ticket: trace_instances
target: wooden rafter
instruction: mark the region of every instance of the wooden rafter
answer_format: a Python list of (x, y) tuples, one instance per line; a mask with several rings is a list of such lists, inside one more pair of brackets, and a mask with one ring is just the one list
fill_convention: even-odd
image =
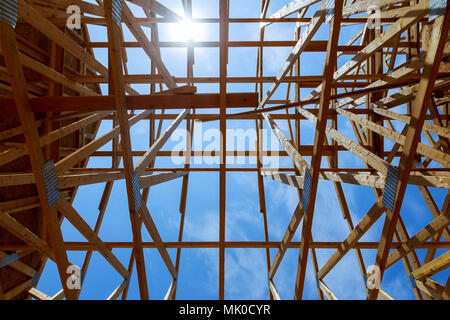
[[(299, 252), (294, 298), (303, 298), (306, 278), (314, 276), (319, 300), (336, 300), (338, 292), (329, 276), (346, 254), (353, 249), (367, 298), (389, 300), (396, 298), (380, 288), (372, 290), (367, 287), (367, 269), (362, 250), (376, 250), (375, 264), (384, 272), (401, 261), (413, 293), (417, 300), (450, 300), (450, 279), (434, 280), (449, 268), (449, 250), (450, 158), (450, 76), (449, 13), (432, 9), (434, 0), (375, 0), (345, 1), (291, 0), (276, 8), (270, 0), (262, 0), (255, 17), (231, 17), (229, 11), (247, 3), (218, 0), (219, 16), (199, 19), (192, 0), (179, 1), (185, 15), (176, 11), (170, 2), (151, 0), (97, 0), (97, 4), (81, 0), (17, 0), (19, 9), (16, 27), (0, 21), (0, 292), (0, 299), (30, 299), (45, 300), (78, 299), (82, 290), (67, 287), (67, 267), (71, 265), (65, 250), (86, 252), (82, 267), (82, 287), (94, 252), (99, 252), (121, 277), (114, 290), (104, 293), (108, 300), (127, 299), (132, 271), (136, 270), (141, 299), (149, 299), (148, 264), (143, 252), (157, 250), (171, 278), (161, 296), (168, 300), (175, 299), (183, 279), (179, 277), (183, 267), (182, 252), (186, 249), (218, 249), (218, 299), (228, 298), (227, 265), (228, 249), (264, 249), (268, 281), (266, 287), (269, 299), (283, 299), (287, 292), (277, 281), (276, 273), (290, 249)], [(190, 213), (188, 190), (191, 175), (206, 172), (218, 174), (218, 239), (214, 241), (184, 241), (185, 222)], [(231, 241), (227, 240), (229, 190), (234, 183), (226, 175), (247, 173), (257, 179), (258, 208), (264, 241)], [(180, 185), (179, 222), (176, 241), (165, 241), (148, 202), (153, 187), (171, 181)], [(339, 204), (337, 219), (343, 219), (349, 230), (344, 241), (318, 241), (311, 227), (318, 214), (315, 203), (321, 184), (332, 184)], [(124, 182), (123, 198), (128, 201), (133, 241), (104, 241), (100, 231), (118, 180)], [(265, 178), (293, 187), (299, 199), (280, 239), (271, 239), (273, 219), (277, 219)], [(160, 38), (161, 27), (184, 21), (218, 29), (217, 39), (176, 41)], [(83, 213), (71, 206), (80, 187), (104, 183), (94, 227), (87, 223)], [(407, 187), (418, 189), (424, 201), (422, 210), (429, 221), (414, 234), (407, 233), (411, 215), (403, 215)], [(233, 53), (246, 48), (255, 48), (256, 70), (255, 74), (228, 75)], [(62, 289), (52, 296), (36, 288), (48, 258), (57, 264)], [(249, 123), (257, 131), (243, 150), (228, 150), (230, 121), (235, 125)], [(220, 131), (220, 146), (214, 151), (195, 148), (194, 130), (201, 129), (201, 121)], [(348, 202), (350, 185), (357, 186), (358, 192), (375, 194), (375, 201), (355, 222)], [(41, 168), (47, 158), (54, 161), (59, 201), (49, 205)], [(197, 67), (210, 62), (196, 57), (202, 48), (217, 49), (217, 75), (199, 76)], [(269, 48), (290, 48), (289, 55), (273, 75), (267, 67)], [(144, 123), (148, 132), (148, 148), (133, 149), (131, 127)], [(388, 172), (398, 166), (399, 180), (392, 209), (384, 200), (383, 191), (392, 187)], [(274, 25), (295, 25), (291, 40), (265, 39)], [(233, 40), (235, 27), (258, 24), (259, 38)], [(81, 8), (81, 29), (68, 29), (66, 7), (75, 4)], [(64, 241), (61, 226), (67, 218), (87, 241)], [(177, 130), (186, 128), (185, 149), (171, 152), (169, 140)], [(364, 243), (363, 238), (384, 215), (384, 226), (380, 239)], [(185, 67), (178, 68), (166, 54), (172, 49), (186, 50)], [(148, 57), (138, 74), (132, 74), (131, 49)], [(324, 66), (323, 74), (305, 74), (304, 65), (310, 61)], [(193, 160), (217, 157), (221, 161), (216, 167), (192, 165)], [(268, 148), (264, 129), (268, 129), (282, 150)], [(269, 167), (264, 163), (267, 157), (288, 160), (288, 165)], [(112, 251), (119, 248), (131, 251), (126, 265)], [(252, 164), (232, 167), (226, 162), (241, 156)], [(324, 249), (335, 251), (321, 266), (319, 252)], [(107, 37), (90, 34), (92, 26), (106, 30)], [(349, 26), (355, 27), (346, 44), (340, 41)], [(86, 167), (92, 157), (110, 164)], [(185, 158), (181, 166), (170, 165), (171, 157)], [(328, 38), (317, 40), (322, 28), (329, 28)], [(152, 241), (142, 241), (142, 227), (146, 228)], [(108, 64), (98, 54), (102, 49), (108, 49)], [(97, 135), (102, 120), (113, 123)], [(133, 5), (139, 6), (146, 16), (136, 17)], [(314, 275), (306, 273), (309, 255)], [(301, 224), (301, 241), (293, 240)], [(309, 135), (314, 137), (313, 144), (303, 142)], [(3, 282), (4, 277), (18, 274), (17, 278)], [(234, 90), (247, 85), (255, 91)], [(124, 37), (126, 27), (135, 39)]]

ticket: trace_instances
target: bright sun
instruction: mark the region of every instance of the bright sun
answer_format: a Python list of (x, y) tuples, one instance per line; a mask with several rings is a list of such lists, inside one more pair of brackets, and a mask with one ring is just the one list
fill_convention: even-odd
[(199, 24), (193, 22), (186, 18), (181, 21), (177, 23), (173, 23), (169, 26), (171, 27), (170, 34), (173, 41), (188, 41), (190, 40), (197, 41), (201, 38), (203, 30)]

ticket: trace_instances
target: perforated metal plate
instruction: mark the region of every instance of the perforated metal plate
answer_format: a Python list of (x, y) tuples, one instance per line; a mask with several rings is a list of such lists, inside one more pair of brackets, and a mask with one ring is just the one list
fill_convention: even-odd
[(1, 21), (14, 27), (16, 26), (18, 15), (18, 1), (16, 0), (1, 0), (0, 3), (0, 21)]
[(447, 5), (447, 0), (429, 0), (429, 21), (432, 21), (442, 15), (446, 13)]
[(135, 208), (136, 212), (140, 207), (141, 205), (141, 200), (140, 185), (139, 178), (135, 170), (132, 174), (132, 181), (133, 195)]
[(397, 167), (390, 165), (389, 165), (386, 178), (383, 194), (383, 198), (382, 202), (386, 208), (388, 208), (391, 212), (393, 209), (394, 203), (396, 195), (397, 188), (399, 175), (399, 172)]
[(327, 0), (326, 3), (326, 18), (325, 23), (329, 23), (334, 15), (335, 11), (335, 1), (333, 0)]
[(122, 6), (122, 0), (112, 0), (112, 17), (115, 22), (119, 25), (121, 24)]
[(309, 197), (311, 184), (311, 176), (310, 172), (308, 168), (305, 168), (305, 173), (303, 191), (301, 201), (305, 211), (307, 211), (309, 201)]
[(43, 165), (41, 170), (44, 182), (44, 188), (45, 188), (48, 205), (50, 208), (59, 200), (60, 196), (57, 178), (54, 163), (52, 160), (47, 160)]
[(411, 283), (413, 289), (416, 288), (416, 282), (414, 277), (413, 274), (410, 274), (409, 277), (409, 279)]

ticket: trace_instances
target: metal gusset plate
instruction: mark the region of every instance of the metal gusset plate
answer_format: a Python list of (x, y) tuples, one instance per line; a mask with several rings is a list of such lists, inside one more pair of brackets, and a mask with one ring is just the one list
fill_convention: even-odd
[(16, 0), (1, 0), (0, 3), (0, 21), (1, 21), (14, 27), (16, 26), (18, 15), (18, 1)]
[(446, 13), (447, 7), (447, 0), (429, 0), (429, 21), (432, 21), (442, 15)]
[(307, 211), (309, 200), (310, 191), (311, 185), (311, 175), (309, 170), (306, 166), (305, 170), (305, 174), (304, 181), (303, 191), (301, 199), (302, 204), (304, 208), (304, 211)]
[(133, 196), (135, 209), (137, 212), (141, 205), (141, 201), (140, 184), (139, 178), (135, 170), (132, 174), (132, 180)]
[(392, 211), (393, 209), (395, 199), (397, 190), (399, 176), (399, 172), (397, 167), (390, 165), (389, 165), (386, 178), (383, 194), (383, 197), (382, 202), (386, 208)]
[(59, 200), (60, 196), (57, 177), (53, 160), (47, 160), (44, 164), (41, 169), (42, 174), (44, 183), (44, 188), (45, 188), (48, 205), (50, 208)]
[(115, 22), (119, 25), (121, 24), (122, 8), (122, 0), (112, 0), (112, 17)]
[(327, 0), (326, 3), (325, 7), (326, 11), (326, 18), (325, 23), (329, 23), (333, 17), (335, 12), (335, 1), (333, 0)]

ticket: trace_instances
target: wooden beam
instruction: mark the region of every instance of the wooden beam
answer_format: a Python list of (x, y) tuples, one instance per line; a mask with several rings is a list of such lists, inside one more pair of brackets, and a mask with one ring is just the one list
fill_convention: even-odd
[(31, 287), (33, 282), (33, 279), (30, 279), (23, 282), (17, 286), (11, 289), (3, 294), (5, 300), (10, 300)]
[(322, 292), (327, 296), (328, 300), (338, 300), (338, 299), (333, 293), (325, 284), (322, 280), (319, 280), (319, 287)]
[(318, 274), (318, 279), (323, 279), (339, 261), (358, 241), (370, 228), (378, 219), (383, 213), (385, 209), (381, 201), (377, 201), (368, 211), (358, 224), (350, 233), (340, 246), (322, 267)]
[(428, 278), (421, 281), (422, 280), (415, 280), (417, 287), (425, 293), (432, 297), (436, 300), (442, 300), (442, 296), (443, 286), (440, 284)]
[[(423, 57), (416, 57), (407, 61), (388, 74), (384, 75), (380, 79), (365, 87), (365, 89), (381, 87), (393, 82), (401, 80), (406, 78), (410, 73), (415, 72), (424, 65)], [(336, 107), (342, 107), (350, 104), (350, 108), (354, 108), (366, 102), (363, 94), (359, 95), (360, 94), (345, 98), (336, 103)]]
[[(417, 5), (404, 8), (402, 12), (405, 16), (403, 18), (399, 19), (390, 27), (371, 42), (362, 50), (346, 63), (339, 68), (333, 75), (333, 80), (339, 80), (343, 76), (347, 74), (363, 62), (380, 50), (386, 42), (390, 41), (395, 38), (404, 31), (416, 23), (428, 14), (428, 0), (423, 0)], [(320, 85), (303, 99), (310, 99), (318, 95), (322, 89)]]
[[(101, 147), (120, 134), (120, 126), (116, 126), (110, 131), (106, 133), (85, 145), (80, 148), (66, 157), (62, 159), (55, 164), (57, 174), (63, 173), (80, 162), (91, 154), (96, 151)], [(152, 112), (148, 110), (140, 113), (132, 117), (128, 120), (128, 126), (131, 126), (135, 124), (139, 121), (143, 119)]]
[[(280, 248), (282, 241), (227, 241), (223, 244), (225, 248), (239, 248), (243, 249), (248, 248), (262, 249), (271, 248)], [(220, 248), (220, 241), (164, 241), (164, 246), (166, 249), (179, 248)], [(65, 247), (70, 251), (82, 251), (97, 250), (96, 246), (86, 241), (77, 242), (75, 241), (65, 241)], [(342, 241), (313, 241), (310, 247), (316, 249), (339, 249), (342, 245)], [(427, 249), (431, 248), (444, 249), (450, 249), (450, 242), (444, 241), (427, 241), (417, 246), (416, 249)], [(133, 249), (133, 243), (130, 241), (120, 242), (122, 241), (109, 241), (104, 243), (111, 249), (117, 248), (124, 249)], [(14, 251), (31, 249), (28, 244), (0, 244), (0, 250)], [(376, 250), (378, 246), (378, 241), (367, 242), (360, 241), (353, 244), (353, 248), (361, 249)], [(157, 249), (156, 243), (152, 241), (142, 243), (143, 248), (148, 249)], [(288, 249), (298, 249), (301, 243), (298, 241), (291, 241), (288, 245)], [(391, 249), (396, 249), (407, 243), (394, 241), (391, 245)]]
[[(313, 4), (319, 2), (319, 0), (292, 0), (267, 18), (270, 19), (276, 19), (283, 18), (293, 13), (301, 10), (308, 7)], [(263, 28), (272, 23), (270, 22), (263, 22), (260, 24), (260, 28)]]
[(51, 300), (51, 297), (46, 294), (35, 288), (30, 288), (28, 291), (32, 297), (33, 297), (38, 300)]
[[(406, 133), (406, 137), (402, 156), (399, 162), (399, 184), (397, 187), (394, 205), (392, 211), (388, 210), (377, 254), (375, 263), (380, 269), (382, 278), (389, 254), (389, 245), (392, 241), (394, 233), (400, 214), (400, 210), (406, 189), (408, 177), (412, 167), (416, 150), (418, 145), (424, 121), (425, 116), (434, 86), (434, 84), (446, 41), (450, 25), (450, 21), (448, 12), (436, 19), (433, 25), (432, 36), (436, 39), (440, 39), (431, 43), (426, 54), (423, 75), (419, 84), (417, 93), (411, 109), (411, 121)], [(376, 299), (378, 292), (376, 288), (368, 294), (368, 299)], [(428, 5), (427, 1), (423, 1), (418, 6), (424, 3)]]
[(126, 269), (113, 253), (90, 227), (73, 207), (70, 203), (63, 199), (60, 199), (57, 204), (58, 209), (71, 223), (88, 241), (94, 244), (102, 255), (111, 265), (116, 271), (126, 279), (130, 276)]
[(219, 0), (219, 39), (220, 43), (219, 52), (219, 74), (220, 78), (219, 87), (219, 110), (220, 114), (219, 119), (220, 141), (219, 188), (219, 240), (220, 244), (219, 251), (219, 273), (218, 296), (219, 300), (225, 300), (225, 253), (226, 217), (226, 151), (227, 147), (226, 122), (226, 118), (227, 109), (230, 105), (227, 96), (227, 82), (226, 84), (228, 57), (229, 25), (229, 1), (225, 0)]
[[(382, 136), (386, 137), (391, 140), (397, 143), (401, 146), (405, 146), (406, 136), (402, 135), (383, 126), (375, 123), (369, 120), (363, 118), (345, 110), (340, 108), (336, 108), (337, 112), (350, 120), (361, 125)], [(418, 142), (417, 149), (417, 153), (421, 154), (441, 164), (445, 167), (450, 167), (450, 155), (446, 153), (442, 152), (422, 143)]]
[(447, 251), (447, 252), (430, 262), (424, 265), (420, 268), (415, 270), (412, 274), (416, 280), (422, 280), (431, 276), (450, 267), (450, 251)]
[[(8, 264), (6, 265), (12, 268), (29, 277), (33, 278), (36, 274), (36, 270), (35, 270), (21, 261), (17, 260), (18, 261), (12, 261)], [(10, 255), (2, 251), (0, 251), (0, 262), (2, 262), (1, 260), (4, 258), (9, 256)], [(19, 258), (22, 255), (27, 252), (25, 250), (18, 253)]]
[[(43, 75), (44, 77), (61, 84), (83, 95), (98, 95), (98, 94), (85, 86), (80, 84), (66, 76), (60, 73), (38, 61), (22, 53), (19, 53), (19, 58), (22, 65), (26, 67)], [(0, 48), (0, 53), (2, 53), (1, 50)]]
[[(327, 180), (336, 182), (353, 184), (358, 185), (381, 189), (384, 188), (386, 178), (384, 176), (360, 173), (340, 172), (319, 172), (319, 179)], [(426, 175), (411, 173), (407, 184), (422, 186), (431, 186), (441, 188), (450, 188), (450, 175)], [(298, 188), (303, 188), (304, 177), (291, 174), (271, 171), (263, 171), (262, 175), (282, 183)]]
[(140, 187), (142, 188), (146, 188), (178, 178), (183, 176), (187, 176), (188, 172), (173, 172), (171, 173), (166, 173), (147, 175), (140, 176)]
[[(78, 121), (75, 121), (65, 126), (40, 137), (39, 140), (41, 147), (44, 147), (70, 134), (87, 126), (92, 123), (100, 120), (107, 116), (110, 112), (101, 112), (96, 114), (92, 115)], [(1, 154), (0, 155), (0, 165), (8, 163), (17, 159), (27, 154), (26, 144), (24, 144), (9, 149), (9, 150)]]
[(269, 289), (272, 294), (274, 298), (274, 300), (281, 300), (281, 299), (277, 290), (272, 280), (269, 280)]
[[(380, 172), (384, 175), (387, 175), (387, 170), (389, 163), (370, 151), (366, 149), (359, 144), (350, 139), (340, 132), (326, 125), (326, 132), (328, 136), (332, 139), (338, 142), (350, 151), (356, 156), (366, 163)], [(316, 124), (318, 118), (308, 111), (301, 107), (297, 107), (297, 110), (310, 121), (315, 124)]]
[[(159, 74), (163, 77), (164, 82), (170, 90), (177, 87), (176, 83), (173, 78), (168, 71), (161, 59), (156, 49), (152, 43), (148, 39), (144, 32), (142, 31), (141, 26), (137, 23), (133, 14), (126, 3), (127, 2), (122, 1), (122, 11), (125, 22), (131, 32), (136, 39), (142, 46), (142, 47), (153, 63), (157, 66)], [(159, 2), (152, 0), (153, 6), (154, 6)], [(120, 47), (120, 43), (118, 43), (118, 48)], [(164, 6), (159, 6), (160, 9)]]
[(450, 275), (449, 278), (447, 280), (445, 287), (443, 291), (442, 296), (444, 300), (450, 300)]
[(39, 251), (44, 255), (55, 261), (55, 256), (52, 250), (48, 244), (27, 228), (21, 224), (15, 219), (2, 211), (0, 211), (0, 222), (1, 226), (13, 234), (20, 239), (24, 241), (33, 248)]
[(141, 205), (141, 215), (144, 223), (159, 252), (171, 275), (172, 275), (173, 279), (177, 279), (177, 274), (175, 268), (162, 239), (152, 218), (150, 213), (145, 205)]
[(188, 108), (179, 114), (179, 115), (171, 124), (166, 130), (153, 144), (140, 160), (137, 163), (134, 168), (138, 175), (141, 175), (142, 173), (154, 159), (159, 151), (164, 145), (170, 137), (173, 132), (179, 125), (184, 118), (189, 114), (190, 110)]
[(295, 167), (302, 173), (305, 168), (309, 168), (309, 165), (300, 154), (296, 148), (292, 144), (289, 140), (283, 133), (279, 127), (276, 124), (268, 113), (264, 113), (262, 114), (271, 129), (273, 133), (277, 138), (291, 159)]
[(35, 175), (36, 183), (43, 215), (47, 225), (50, 244), (53, 249), (46, 256), (53, 256), (58, 268), (60, 279), (67, 299), (75, 299), (75, 290), (70, 290), (67, 285), (67, 275), (66, 271), (69, 266), (69, 262), (64, 248), (62, 235), (59, 226), (57, 214), (55, 207), (49, 207), (47, 200), (47, 196), (44, 185), (44, 179), (41, 170), (45, 162), (44, 156), (39, 141), (39, 136), (32, 111), (28, 99), (25, 77), (20, 63), (16, 40), (14, 36), (14, 30), (10, 25), (0, 22), (0, 38), (4, 60), (10, 77), (13, 90), (16, 107), (24, 130), (24, 134), (29, 155), (32, 169)]
[(308, 25), (306, 29), (301, 36), (294, 47), (291, 53), (276, 77), (276, 80), (272, 84), (264, 97), (260, 102), (257, 109), (263, 108), (268, 101), (272, 96), (278, 87), (282, 80), (287, 74), (292, 67), (299, 56), (303, 51), (308, 43), (312, 38), (322, 24), (325, 20), (325, 2), (323, 2), (314, 15), (311, 21)]
[(125, 279), (108, 297), (106, 300), (116, 300), (124, 290), (127, 284), (127, 282)]
[(269, 280), (273, 279), (277, 270), (296, 231), (305, 213), (301, 201), (299, 201), (296, 208), (283, 237), (280, 247), (276, 254), (269, 271)]
[[(311, 231), (318, 185), (318, 179), (322, 156), (322, 147), (326, 139), (327, 115), (330, 104), (330, 99), (333, 79), (332, 76), (337, 64), (337, 47), (341, 25), (343, 1), (335, 1), (334, 6), (334, 16), (331, 18), (329, 36), (323, 72), (324, 78), (322, 84), (323, 89), (320, 96), (319, 109), (315, 130), (314, 141), (314, 147), (311, 162), (310, 182), (309, 193), (305, 199), (307, 202), (307, 207), (304, 214), (301, 236), (301, 246), (299, 252), (298, 262), (294, 294), (294, 299), (301, 299), (302, 297), (308, 257), (309, 249), (309, 243), (312, 238)], [(324, 12), (322, 17), (325, 18), (325, 9)]]
[[(204, 108), (219, 108), (219, 103), (220, 95), (212, 93), (194, 94), (183, 95), (175, 94), (165, 94), (130, 96), (125, 96), (124, 106), (129, 110), (160, 109), (177, 109)], [(33, 112), (45, 112), (88, 111), (92, 112), (101, 111), (115, 111), (114, 96), (70, 96), (68, 97), (58, 97), (30, 98), (30, 104)], [(227, 96), (227, 103), (229, 108), (257, 107), (257, 93), (229, 93)], [(14, 100), (9, 98), (0, 98), (0, 112), (7, 112), (14, 109), (15, 105)]]
[[(121, 146), (124, 153), (123, 162), (130, 216), (135, 254), (135, 258), (141, 299), (145, 300), (149, 299), (144, 255), (141, 243), (141, 231), (139, 227), (139, 208), (135, 206), (139, 200), (135, 199), (135, 196), (142, 197), (139, 191), (137, 195), (134, 194), (132, 182), (133, 164), (133, 160), (131, 154), (131, 149), (130, 126), (126, 109), (125, 90), (125, 85), (123, 81), (123, 73), (122, 58), (120, 44), (120, 33), (121, 35), (120, 25), (114, 20), (113, 15), (112, 1), (108, 0), (104, 2), (105, 17), (107, 24), (107, 30), (108, 40), (110, 44), (109, 51), (109, 57), (111, 72), (110, 86), (114, 93), (114, 104), (117, 109), (117, 114), (119, 122), (119, 129), (121, 136)], [(126, 14), (126, 4), (122, 1), (122, 12), (118, 12), (120, 17), (122, 13)]]
[(403, 245), (388, 256), (386, 264), (386, 268), (390, 267), (396, 262), (414, 249), (419, 245), (423, 243), (429, 239), (434, 235), (444, 228), (450, 224), (450, 217), (449, 212), (447, 207), (447, 211), (436, 218), (425, 227), (418, 232), (412, 237)]
[[(436, 134), (440, 136), (445, 138), (450, 139), (450, 129), (447, 128), (442, 126), (439, 126), (429, 122), (424, 122), (423, 129)], [(383, 115), (402, 122), (408, 124), (410, 123), (410, 118), (409, 116), (397, 113), (385, 109), (374, 107), (373, 111), (378, 114)]]
[(170, 9), (163, 5), (159, 2), (155, 0), (146, 1), (142, 0), (128, 0), (132, 3), (150, 11), (158, 14), (164, 17), (169, 18), (180, 21), (184, 19), (183, 18)]
[(108, 70), (98, 61), (94, 57), (88, 53), (67, 35), (63, 33), (60, 29), (40, 14), (40, 12), (24, 0), (18, 0), (19, 13), (21, 18), (48, 37), (48, 38), (53, 40), (66, 50), (86, 64), (107, 78), (108, 74)]
[(399, 3), (405, 2), (408, 0), (360, 0), (358, 1), (353, 1), (344, 6), (343, 12), (343, 16), (346, 17), (360, 13), (364, 13), (368, 11), (370, 6), (375, 5), (380, 9), (387, 6), (393, 5)]

